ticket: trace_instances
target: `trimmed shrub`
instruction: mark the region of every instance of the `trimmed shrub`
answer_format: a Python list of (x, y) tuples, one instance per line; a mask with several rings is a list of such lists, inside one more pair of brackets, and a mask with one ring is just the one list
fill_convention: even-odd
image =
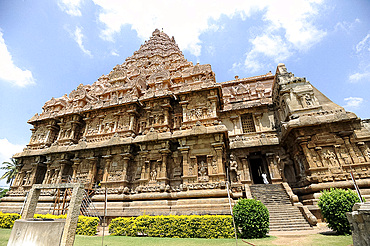
[(355, 192), (349, 189), (345, 190), (343, 189), (339, 189), (331, 188), (329, 191), (327, 190), (321, 192), (321, 196), (319, 200), (318, 205), (320, 208), (323, 216), (328, 224), (328, 227), (335, 231), (339, 234), (351, 234), (351, 228), (346, 216), (346, 212), (351, 212), (354, 204), (360, 202), (359, 198)]
[(99, 218), (95, 217), (81, 216), (80, 215), (77, 223), (76, 234), (81, 235), (93, 236), (96, 235), (97, 231), (97, 227), (99, 223)]
[[(79, 216), (79, 217), (76, 230), (76, 234), (81, 235), (86, 235), (91, 236), (95, 235), (97, 231), (97, 227), (99, 223), (99, 219), (96, 217)], [(12, 228), (15, 220), (20, 219), (21, 215), (14, 213), (4, 213), (0, 212), (0, 228)], [(68, 216), (64, 215), (60, 215), (42, 214), (36, 214), (35, 213), (34, 218), (49, 219), (64, 219)]]
[[(80, 215), (78, 218), (77, 226), (76, 230), (76, 234), (81, 235), (94, 236), (97, 232), (97, 227), (99, 223), (99, 219), (97, 217), (93, 217), (83, 216)], [(36, 214), (35, 213), (34, 218), (51, 219), (64, 219), (68, 216), (66, 215), (62, 215), (40, 214)]]
[(0, 212), (0, 228), (12, 228), (14, 224), (15, 220), (20, 219), (20, 215), (15, 213), (4, 213)]
[(223, 215), (209, 215), (201, 216), (197, 215), (185, 216), (186, 215), (176, 216), (172, 215), (168, 216), (153, 216), (143, 215), (143, 216), (127, 218), (116, 218), (111, 221), (109, 228), (111, 235), (130, 236), (142, 236), (161, 237), (184, 238), (233, 238), (234, 236), (233, 232), (232, 217)]
[(236, 227), (238, 228), (239, 236), (243, 238), (260, 238), (265, 237), (269, 230), (269, 214), (268, 210), (264, 204), (260, 201), (253, 199), (239, 199), (236, 205), (234, 206), (233, 211)]

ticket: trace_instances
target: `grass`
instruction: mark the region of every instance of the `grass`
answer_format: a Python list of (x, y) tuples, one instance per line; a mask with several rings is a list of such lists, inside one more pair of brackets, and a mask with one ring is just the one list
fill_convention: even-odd
[[(160, 246), (165, 245), (188, 246), (195, 246), (199, 245), (206, 246), (215, 246), (219, 245), (226, 246), (235, 246), (235, 239), (201, 239), (179, 238), (164, 238), (142, 237), (104, 236), (104, 246), (116, 246), (120, 245), (131, 246)], [(251, 239), (243, 240), (258, 246), (290, 245), (305, 246), (309, 246), (313, 245), (318, 246), (325, 246), (329, 245), (334, 246), (347, 246), (352, 244), (352, 237), (350, 236), (324, 235), (320, 234), (316, 234), (312, 235), (302, 236), (296, 235), (293, 237), (275, 236), (271, 236), (261, 239)], [(102, 246), (102, 237), (94, 236), (86, 236), (76, 235), (74, 246)], [(0, 246), (6, 245), (12, 229), (0, 229)], [(238, 246), (243, 245), (250, 246), (239, 239), (238, 242)]]

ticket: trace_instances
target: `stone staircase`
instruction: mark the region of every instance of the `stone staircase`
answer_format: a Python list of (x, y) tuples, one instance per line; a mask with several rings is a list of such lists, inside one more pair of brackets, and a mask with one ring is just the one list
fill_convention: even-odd
[(292, 205), (287, 194), (285, 190), (281, 184), (256, 184), (250, 186), (250, 190), (253, 197), (254, 198), (261, 201), (265, 205), (269, 211), (270, 217), (270, 231), (284, 231), (307, 230), (312, 229), (300, 211), (298, 207)]

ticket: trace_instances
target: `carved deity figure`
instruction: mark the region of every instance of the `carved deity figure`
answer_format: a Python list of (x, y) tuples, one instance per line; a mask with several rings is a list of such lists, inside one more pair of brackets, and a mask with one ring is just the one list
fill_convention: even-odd
[(304, 100), (307, 107), (308, 105), (308, 107), (313, 105), (313, 101), (310, 95), (309, 94), (305, 94), (307, 95), (304, 95)]
[(335, 153), (329, 150), (327, 150), (326, 153), (323, 154), (324, 158), (330, 161), (328, 161), (328, 162), (330, 166), (339, 166), (338, 159), (337, 161)]
[(213, 174), (217, 174), (218, 170), (217, 165), (217, 159), (214, 158), (212, 161), (211, 166), (212, 166), (212, 170)]
[(198, 173), (201, 180), (206, 180), (207, 174), (207, 164), (203, 161), (202, 160), (199, 166), (199, 170)]
[(236, 171), (238, 167), (236, 159), (234, 155), (232, 153), (230, 156), (230, 170), (235, 171)]
[(155, 169), (151, 171), (150, 174), (150, 180), (152, 181), (156, 181), (157, 177), (157, 173), (156, 169)]

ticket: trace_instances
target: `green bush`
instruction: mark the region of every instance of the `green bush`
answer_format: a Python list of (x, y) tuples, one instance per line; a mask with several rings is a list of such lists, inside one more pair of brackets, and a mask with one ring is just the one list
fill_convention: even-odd
[(236, 205), (234, 206), (233, 211), (236, 226), (238, 229), (239, 237), (246, 238), (260, 238), (265, 237), (269, 230), (269, 214), (268, 210), (264, 204), (260, 201), (253, 199), (239, 199)]
[[(77, 224), (76, 233), (76, 234), (81, 235), (86, 235), (91, 236), (95, 235), (97, 231), (97, 227), (99, 223), (99, 219), (96, 217), (79, 216)], [(0, 211), (0, 228), (12, 228), (16, 219), (20, 219), (20, 215), (19, 214), (7, 213), (1, 213)], [(49, 219), (64, 219), (68, 216), (64, 215), (60, 215), (42, 214), (36, 214), (35, 213), (34, 218)]]
[(0, 212), (0, 228), (12, 228), (15, 220), (20, 219), (20, 215), (15, 213), (4, 213)]
[[(94, 236), (97, 232), (97, 227), (99, 223), (99, 219), (97, 217), (93, 217), (81, 216), (81, 214), (78, 218), (77, 226), (76, 230), (76, 234), (81, 235)], [(34, 218), (53, 219), (64, 219), (68, 216), (64, 215), (60, 215), (42, 214), (36, 214), (35, 213)]]
[(185, 216), (186, 215), (176, 216), (172, 215), (168, 216), (153, 216), (143, 215), (143, 216), (127, 218), (117, 218), (112, 220), (109, 226), (110, 235), (131, 236), (142, 236), (142, 235), (154, 237), (190, 238), (233, 238), (234, 236), (233, 232), (232, 217), (223, 215), (209, 215), (201, 216), (197, 215)]
[(99, 223), (99, 218), (95, 217), (79, 216), (79, 217), (76, 230), (76, 234), (81, 235), (93, 236), (96, 235), (97, 231), (97, 227)]
[(331, 188), (329, 191), (327, 190), (321, 192), (321, 196), (319, 200), (318, 205), (320, 208), (323, 216), (328, 224), (328, 227), (335, 231), (339, 234), (350, 234), (351, 231), (349, 223), (346, 216), (346, 212), (351, 212), (354, 204), (360, 202), (359, 198), (355, 192), (349, 189), (347, 190), (339, 189), (335, 189)]

